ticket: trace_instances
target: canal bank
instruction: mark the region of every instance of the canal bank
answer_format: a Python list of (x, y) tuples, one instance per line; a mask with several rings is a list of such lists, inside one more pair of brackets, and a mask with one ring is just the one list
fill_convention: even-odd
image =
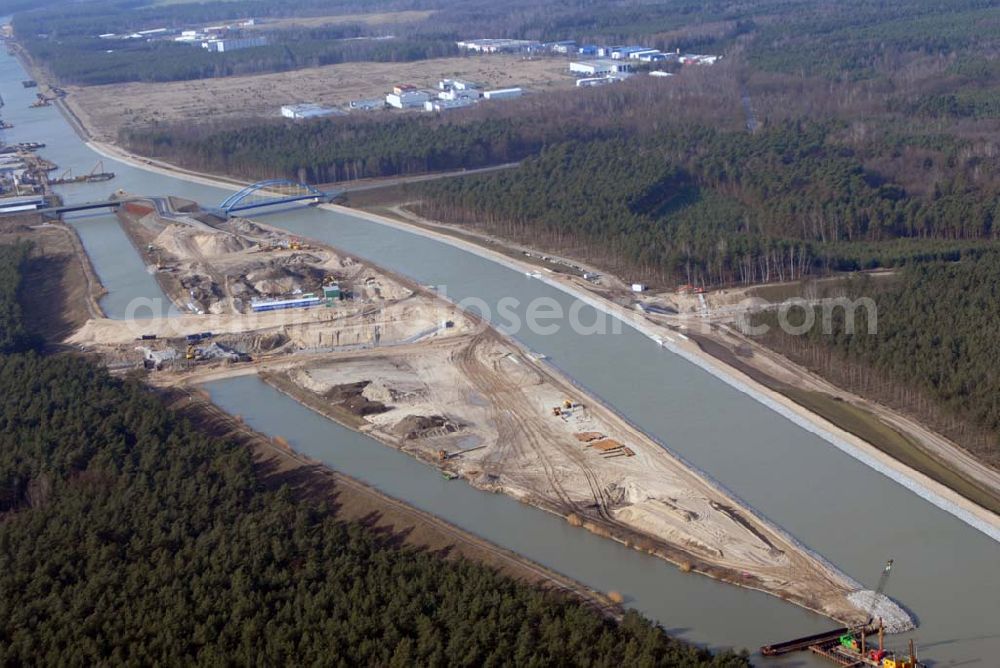
[[(869, 583), (887, 556), (896, 556), (899, 567), (889, 592), (917, 613), (923, 626), (917, 633), (925, 657), (943, 663), (972, 662), (1000, 651), (993, 623), (1000, 594), (993, 572), (999, 557), (995, 543), (920, 498), (687, 362), (659, 348), (648, 338), (628, 329), (614, 336), (578, 336), (568, 331), (546, 337), (522, 333), (518, 338), (632, 418), (787, 530), (856, 578)], [(525, 304), (538, 297), (549, 297), (568, 307), (568, 296), (509, 269), (400, 230), (390, 230), (349, 215), (308, 209), (269, 216), (268, 221), (308, 237), (312, 235), (428, 284), (447, 285), (453, 298), (478, 297), (494, 307), (503, 296), (513, 296)], [(743, 644), (752, 646), (798, 633), (824, 629), (826, 624), (779, 602), (728, 587), (710, 587), (663, 564), (644, 572), (649, 582), (669, 581), (669, 591), (683, 593), (664, 600), (663, 592), (637, 581), (631, 602), (681, 635), (712, 644), (722, 644), (743, 632), (756, 637)], [(222, 200), (225, 191), (115, 165), (120, 180), (111, 184), (136, 192), (176, 194), (211, 204)], [(47, 152), (62, 165), (76, 161), (79, 169), (89, 169), (97, 159), (76, 137), (54, 109), (37, 109), (35, 117), (12, 132), (34, 129), (66, 137)], [(87, 195), (87, 185), (60, 188), (66, 199), (80, 201)], [(571, 547), (552, 556), (568, 565), (583, 558)], [(562, 540), (561, 534), (546, 531), (537, 541)], [(18, 80), (16, 75), (1, 82), (5, 95)], [(273, 424), (279, 431), (290, 426), (286, 419)], [(119, 243), (110, 238), (93, 242), (108, 245)]]

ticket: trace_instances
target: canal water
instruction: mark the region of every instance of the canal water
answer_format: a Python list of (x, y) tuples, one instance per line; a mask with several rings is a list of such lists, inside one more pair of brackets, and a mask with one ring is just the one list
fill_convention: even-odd
[[(1000, 666), (1000, 546), (991, 539), (691, 363), (625, 326), (619, 334), (585, 335), (564, 326), (549, 336), (521, 329), (514, 335), (584, 386), (854, 578), (871, 586), (887, 557), (897, 560), (887, 592), (917, 616), (921, 627), (913, 633), (924, 659), (935, 665)], [(680, 573), (676, 568), (570, 527), (559, 519), (500, 496), (484, 494), (457, 482), (445, 483), (433, 469), (326, 420), (276, 393), (254, 377), (213, 383), (208, 388), (222, 407), (244, 416), (255, 429), (285, 437), (305, 453), (598, 589), (622, 591), (631, 604), (682, 637), (714, 646), (751, 646), (828, 628), (830, 622), (770, 597)], [(442, 286), (452, 299), (478, 298), (493, 315), (502, 299), (522, 321), (530, 304), (542, 298), (568, 312), (573, 298), (539, 281), (449, 245), (343, 213), (306, 208), (269, 215), (267, 221), (300, 235), (319, 239), (427, 284)], [(20, 87), (23, 71), (14, 59), (0, 54), (0, 91), (6, 103), (0, 115), (18, 126), (3, 133), (6, 141), (45, 141), (49, 146), (40, 154), (75, 172), (88, 171), (98, 159), (76, 136), (55, 108), (27, 109), (34, 94)], [(74, 220), (109, 295), (103, 305), (112, 317), (122, 317), (131, 298), (163, 296), (112, 217)], [(145, 194), (178, 195), (209, 204), (219, 203), (228, 192), (104, 161), (118, 176), (113, 182), (60, 188), (67, 201), (99, 200), (118, 188)], [(578, 318), (585, 324), (600, 316), (586, 306)], [(905, 636), (892, 641), (905, 646)]]

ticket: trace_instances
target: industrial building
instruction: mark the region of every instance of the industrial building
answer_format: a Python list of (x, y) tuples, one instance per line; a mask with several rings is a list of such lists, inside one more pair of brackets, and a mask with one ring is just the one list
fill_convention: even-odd
[(481, 85), (474, 82), (458, 79), (444, 79), (438, 82), (439, 91), (438, 96), (439, 99), (452, 101), (463, 99), (478, 99), (481, 95)]
[(482, 87), (482, 85), (478, 83), (461, 79), (441, 79), (438, 84), (438, 88), (442, 91), (466, 91), (470, 92), (475, 91), (479, 91)]
[(617, 75), (608, 75), (610, 76), (592, 77), (584, 77), (577, 80), (575, 85), (578, 87), (590, 87), (604, 85), (617, 82), (624, 80), (624, 77)]
[(456, 42), (458, 48), (481, 53), (518, 52), (536, 50), (541, 48), (540, 42), (532, 40), (500, 39), (475, 39)]
[(682, 64), (689, 65), (713, 65), (722, 57), (717, 55), (685, 54), (684, 54), (678, 58)]
[(464, 97), (456, 99), (441, 99), (429, 100), (424, 103), (424, 107), (425, 111), (436, 112), (459, 108), (474, 106), (478, 101), (476, 98)]
[(622, 59), (626, 60), (630, 58), (631, 54), (650, 50), (650, 48), (639, 45), (634, 46), (618, 47), (612, 48), (610, 55), (611, 58), (617, 60)]
[(20, 212), (33, 211), (43, 207), (45, 203), (44, 197), (40, 194), (34, 195), (7, 197), (0, 198), (0, 213), (15, 213)]
[(520, 87), (491, 90), (484, 91), (483, 95), (484, 99), (490, 100), (505, 99), (513, 99), (521, 96), (523, 91)]
[(416, 108), (423, 107), (425, 102), (429, 100), (431, 96), (426, 91), (416, 90), (411, 87), (395, 86), (392, 93), (386, 96), (385, 101), (390, 106), (399, 109)]
[(323, 286), (323, 296), (326, 301), (328, 306), (332, 305), (333, 301), (340, 300), (342, 297), (342, 293), (339, 284), (335, 283), (329, 283)]
[(442, 100), (447, 100), (451, 101), (460, 100), (476, 100), (480, 98), (482, 93), (480, 90), (474, 89), (462, 90), (452, 89), (450, 90), (442, 91), (438, 93), (437, 97)]
[(370, 111), (378, 109), (384, 109), (386, 105), (386, 102), (384, 98), (374, 98), (370, 99), (364, 99), (354, 100), (349, 103), (350, 108), (355, 110)]
[(628, 54), (628, 58), (634, 60), (642, 60), (644, 56), (661, 55), (663, 54), (657, 49), (645, 49), (638, 51), (633, 51)]
[(654, 52), (649, 52), (639, 55), (638, 60), (645, 62), (655, 62), (666, 61), (668, 58), (667, 54), (657, 51), (652, 51)]
[(262, 312), (295, 308), (302, 308), (320, 305), (323, 301), (313, 293), (307, 293), (300, 296), (288, 299), (266, 300), (253, 300), (251, 303), (251, 308), (253, 312)]
[(266, 37), (260, 36), (249, 38), (213, 39), (203, 42), (202, 46), (211, 52), (221, 53), (226, 52), (249, 48), (266, 46), (268, 42)]
[(546, 45), (552, 52), (566, 54), (577, 52), (576, 41), (570, 40), (551, 43)]
[(601, 59), (589, 61), (575, 61), (570, 63), (569, 67), (570, 73), (591, 77), (604, 76), (612, 74), (628, 73), (631, 69), (631, 65), (626, 62), (618, 61), (607, 59)]
[(302, 119), (317, 118), (342, 113), (335, 109), (311, 103), (302, 103), (300, 104), (285, 105), (281, 107), (281, 115), (286, 118), (293, 119)]

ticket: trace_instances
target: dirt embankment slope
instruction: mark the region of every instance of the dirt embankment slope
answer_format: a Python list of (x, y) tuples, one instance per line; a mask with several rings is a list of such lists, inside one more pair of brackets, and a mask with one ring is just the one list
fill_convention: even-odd
[(70, 226), (59, 223), (44, 223), (38, 214), (0, 217), (0, 244), (12, 244), (25, 241), (33, 245), (25, 277), (28, 293), (24, 302), (24, 314), (29, 330), (41, 334), (47, 341), (61, 342), (91, 319), (102, 315), (98, 301), (105, 291), (92, 268), (75, 230)]

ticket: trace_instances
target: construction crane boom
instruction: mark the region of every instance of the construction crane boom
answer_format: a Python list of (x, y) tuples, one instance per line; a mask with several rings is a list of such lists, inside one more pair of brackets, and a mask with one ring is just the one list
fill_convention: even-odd
[(879, 598), (883, 593), (887, 583), (894, 561), (893, 559), (888, 559), (884, 568), (872, 597), (871, 604), (869, 605), (868, 614), (865, 624), (869, 624), (873, 621), (875, 609)]

